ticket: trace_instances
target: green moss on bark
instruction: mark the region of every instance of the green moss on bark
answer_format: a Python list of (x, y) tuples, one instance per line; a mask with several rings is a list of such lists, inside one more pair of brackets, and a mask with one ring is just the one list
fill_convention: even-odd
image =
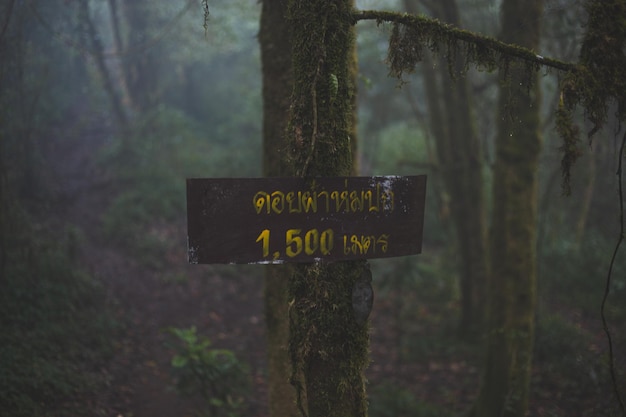
[[(294, 175), (303, 177), (346, 176), (354, 173), (355, 125), (356, 63), (351, 1), (305, 0), (290, 0), (288, 11), (288, 17), (292, 30), (294, 83), (287, 134), (290, 152), (290, 164)], [(290, 282), (290, 351), (293, 369), (292, 381), (298, 390), (298, 400), (302, 413), (310, 417), (324, 417), (365, 416), (367, 412), (363, 371), (368, 362), (368, 326), (356, 322), (352, 306), (353, 287), (365, 268), (365, 262), (320, 263), (299, 265)]]
[(363, 370), (368, 365), (369, 343), (368, 326), (358, 323), (354, 316), (351, 300), (352, 291), (356, 282), (362, 275), (363, 262), (339, 262), (341, 263), (307, 265), (299, 267), (291, 283), (293, 299), (290, 314), (292, 320), (290, 349), (294, 371), (294, 383), (300, 384), (308, 416), (366, 416), (366, 408)]
[(578, 105), (583, 107), (585, 115), (594, 126), (587, 134), (589, 141), (607, 122), (608, 110), (613, 103), (616, 107), (616, 117), (621, 122), (626, 121), (626, 51), (626, 0), (590, 0), (585, 4), (588, 15), (587, 29), (580, 53), (579, 65), (575, 71), (570, 71), (564, 78), (561, 84), (562, 93), (557, 122), (557, 129), (563, 140), (562, 150), (563, 190), (568, 195), (570, 191), (569, 181), (571, 168), (582, 152), (579, 142), (579, 127), (572, 122), (572, 115)]
[(351, 24), (351, 1), (332, 2), (331, 1), (290, 1), (289, 17), (293, 30), (293, 51), (294, 89), (292, 100), (291, 118), (288, 130), (290, 145), (291, 164), (295, 175), (314, 177), (320, 176), (349, 175), (353, 172), (353, 162), (352, 149), (355, 138), (354, 107), (356, 90), (354, 72), (354, 30)]

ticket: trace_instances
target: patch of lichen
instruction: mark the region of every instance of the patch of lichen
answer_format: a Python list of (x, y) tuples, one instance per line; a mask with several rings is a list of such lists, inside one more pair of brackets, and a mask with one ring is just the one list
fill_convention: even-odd
[(352, 290), (364, 267), (364, 261), (352, 262), (320, 263), (299, 266), (291, 282), (290, 293), (292, 300), (290, 307), (290, 352), (293, 369), (292, 381), (300, 393), (301, 401), (306, 396), (308, 416), (339, 416), (343, 415), (366, 416), (365, 392), (362, 371), (368, 364), (368, 354), (369, 338), (367, 325), (358, 324), (354, 316), (351, 300)]

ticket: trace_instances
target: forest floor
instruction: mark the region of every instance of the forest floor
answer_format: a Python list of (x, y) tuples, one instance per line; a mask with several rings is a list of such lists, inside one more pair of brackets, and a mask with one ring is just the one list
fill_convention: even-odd
[[(191, 417), (200, 405), (197, 399), (185, 399), (175, 392), (171, 375), (172, 349), (165, 343), (172, 337), (164, 330), (171, 327), (188, 328), (193, 325), (213, 342), (213, 347), (229, 349), (249, 365), (253, 388), (245, 415), (252, 417), (268, 417), (263, 302), (263, 266), (218, 267), (187, 264), (185, 246), (177, 247), (166, 255), (165, 267), (156, 268), (143, 264), (131, 251), (110, 242), (102, 233), (101, 216), (120, 188), (132, 186), (115, 181), (97, 162), (99, 150), (109, 145), (108, 134), (94, 130), (70, 137), (51, 139), (46, 160), (52, 161), (51, 177), (64, 197), (57, 213), (63, 222), (79, 227), (84, 235), (80, 256), (83, 267), (102, 283), (114, 315), (121, 324), (113, 355), (104, 371), (109, 381), (109, 389), (92, 399), (103, 415), (121, 417)], [(404, 388), (422, 402), (442, 407), (453, 412), (462, 412), (472, 403), (480, 382), (480, 356), (476, 347), (461, 344), (446, 332), (458, 313), (458, 306), (452, 302), (441, 306), (415, 305), (413, 318), (398, 319), (399, 304), (407, 305), (412, 300), (401, 300), (402, 288), (376, 299), (371, 318), (371, 364), (366, 373), (371, 387), (387, 384)], [(603, 382), (587, 383), (580, 386), (569, 385), (544, 361), (533, 369), (533, 391), (531, 399), (531, 416), (560, 416), (603, 415), (612, 399), (609, 385)], [(594, 337), (586, 343), (585, 350), (601, 357), (606, 354), (606, 342), (599, 318), (568, 307), (561, 307), (559, 313)], [(184, 243), (187, 232), (183, 213), (179, 221), (155, 225), (153, 234)], [(590, 366), (582, 375), (588, 379), (607, 378)], [(391, 399), (389, 415), (402, 415), (391, 410), (400, 399)], [(562, 355), (576, 355), (576, 352), (561, 352)]]

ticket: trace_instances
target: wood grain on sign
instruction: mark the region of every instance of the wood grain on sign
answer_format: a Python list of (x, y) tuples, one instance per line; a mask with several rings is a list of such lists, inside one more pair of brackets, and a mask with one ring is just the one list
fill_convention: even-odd
[(421, 253), (425, 201), (426, 175), (412, 176), (297, 178), (247, 178), (187, 179), (188, 255), (190, 263), (269, 263), (328, 261), (393, 257)]

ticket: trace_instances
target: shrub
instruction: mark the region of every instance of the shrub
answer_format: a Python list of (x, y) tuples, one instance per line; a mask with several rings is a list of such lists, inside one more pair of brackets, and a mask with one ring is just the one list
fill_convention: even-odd
[(104, 363), (112, 349), (110, 340), (115, 324), (107, 312), (101, 287), (91, 276), (78, 269), (72, 259), (77, 232), (70, 230), (64, 244), (62, 239), (52, 239), (46, 230), (34, 230), (34, 226), (26, 227), (11, 240), (21, 242), (8, 250), (8, 261), (2, 271), (3, 279), (0, 294), (0, 416), (33, 417), (58, 415), (75, 416), (95, 412), (81, 398), (99, 390), (106, 381), (103, 375), (98, 372), (99, 364)]
[(178, 346), (171, 362), (175, 378), (175, 384), (177, 391), (186, 396), (199, 395), (204, 399), (208, 409), (207, 416), (226, 416), (231, 417), (239, 415), (245, 403), (244, 397), (248, 389), (247, 367), (238, 360), (232, 351), (224, 349), (210, 349), (211, 343), (209, 339), (197, 334), (196, 328), (193, 326), (188, 329), (173, 328), (168, 330), (177, 338)]

